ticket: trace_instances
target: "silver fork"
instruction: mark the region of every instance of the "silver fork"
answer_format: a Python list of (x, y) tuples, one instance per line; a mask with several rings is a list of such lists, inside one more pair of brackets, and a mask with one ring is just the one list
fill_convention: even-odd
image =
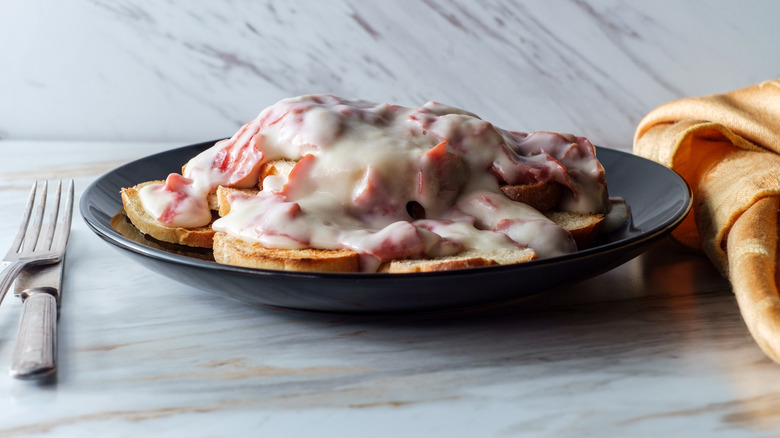
[[(40, 192), (38, 182), (34, 183), (30, 192), (21, 224), (16, 236), (2, 262), (5, 268), (0, 274), (0, 301), (1, 303), (10, 286), (22, 270), (27, 266), (51, 264), (60, 261), (64, 255), (70, 233), (74, 196), (74, 181), (70, 180), (67, 190), (64, 206), (62, 206), (62, 181), (58, 182), (55, 195), (49, 213), (47, 220), (44, 224), (48, 186), (48, 181), (44, 181)], [(35, 215), (32, 222), (30, 220), (34, 209)]]

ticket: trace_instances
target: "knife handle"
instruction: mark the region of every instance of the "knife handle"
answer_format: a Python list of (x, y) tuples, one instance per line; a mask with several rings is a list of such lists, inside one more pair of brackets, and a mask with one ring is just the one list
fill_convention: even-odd
[(48, 288), (35, 288), (23, 292), (23, 310), (20, 324), (18, 341), (13, 355), (10, 373), (12, 377), (25, 380), (41, 378), (50, 374), (56, 370), (56, 357), (57, 341), (56, 330), (57, 308), (56, 297), (49, 293)]

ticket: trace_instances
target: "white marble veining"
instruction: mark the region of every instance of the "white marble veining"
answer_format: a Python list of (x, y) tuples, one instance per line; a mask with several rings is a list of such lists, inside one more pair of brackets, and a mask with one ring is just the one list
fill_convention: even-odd
[[(748, 334), (729, 287), (704, 258), (679, 252), (669, 241), (607, 274), (516, 304), (481, 310), (406, 316), (343, 316), (248, 307), (177, 283), (140, 267), (99, 239), (76, 216), (69, 250), (59, 333), (60, 372), (54, 382), (19, 382), (0, 373), (0, 437), (255, 436), (464, 436), (776, 436), (780, 431), (780, 367), (765, 358)], [(467, 108), (504, 127), (523, 130), (551, 129), (586, 135), (598, 144), (629, 151), (635, 123), (650, 109), (670, 99), (729, 90), (777, 76), (778, 2), (691, 1), (683, 2), (432, 0), (415, 2), (305, 1), (287, 2), (211, 1), (177, 2), (0, 0), (0, 252), (9, 246), (30, 184), (36, 178), (75, 177), (79, 195), (94, 178), (125, 162), (173, 147), (228, 135), (270, 103), (293, 94), (324, 92), (413, 105), (432, 99)], [(22, 303), (10, 295), (0, 306), (0, 369), (9, 365)]]
[(629, 150), (634, 128), (641, 117), (654, 107), (670, 99), (730, 90), (780, 75), (776, 55), (778, 3), (760, 0), (744, 5), (731, 1), (641, 2), (566, 0), (535, 2), (488, 0), (432, 0), (403, 2), (327, 1), (215, 1), (161, 2), (82, 0), (67, 2), (5, 0), (0, 5), (0, 138), (72, 140), (163, 140), (190, 142), (226, 136), (272, 102), (292, 95), (319, 92), (411, 105), (436, 100), (469, 109), (501, 126), (518, 130), (547, 130), (575, 132), (605, 146)]

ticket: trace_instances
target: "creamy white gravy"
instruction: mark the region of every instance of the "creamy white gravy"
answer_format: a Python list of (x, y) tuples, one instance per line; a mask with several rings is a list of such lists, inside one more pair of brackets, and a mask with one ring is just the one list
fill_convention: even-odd
[[(221, 141), (188, 162), (182, 175), (169, 175), (170, 182), (143, 190), (140, 197), (145, 208), (165, 225), (190, 227), (209, 224), (206, 195), (218, 186), (248, 187), (263, 186), (257, 196), (233, 195), (230, 213), (214, 222), (213, 229), (272, 248), (352, 249), (363, 256), (367, 270), (377, 261), (451, 255), (466, 249), (487, 249), (532, 248), (541, 259), (577, 250), (570, 235), (535, 209), (507, 198), (500, 190), (501, 185), (554, 181), (567, 187), (560, 207), (578, 213), (607, 213), (608, 200), (603, 168), (595, 156), (595, 148), (584, 137), (546, 132), (524, 133), (502, 130), (468, 112), (433, 102), (412, 108), (347, 99), (326, 95), (312, 95), (286, 99), (267, 108), (229, 139)], [(290, 173), (258, 181), (262, 164), (281, 159), (297, 161)]]

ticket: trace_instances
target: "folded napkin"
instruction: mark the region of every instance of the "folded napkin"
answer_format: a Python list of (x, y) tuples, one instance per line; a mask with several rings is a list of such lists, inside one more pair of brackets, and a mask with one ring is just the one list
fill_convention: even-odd
[(693, 191), (693, 211), (673, 234), (674, 238), (688, 247), (702, 250), (731, 282), (742, 315), (750, 332), (763, 351), (776, 362), (780, 363), (780, 297), (777, 292), (780, 275), (777, 268), (778, 240), (778, 210), (780, 206), (780, 78), (723, 94), (682, 99), (665, 104), (651, 111), (638, 125), (634, 140), (634, 153), (673, 168), (687, 181)]

